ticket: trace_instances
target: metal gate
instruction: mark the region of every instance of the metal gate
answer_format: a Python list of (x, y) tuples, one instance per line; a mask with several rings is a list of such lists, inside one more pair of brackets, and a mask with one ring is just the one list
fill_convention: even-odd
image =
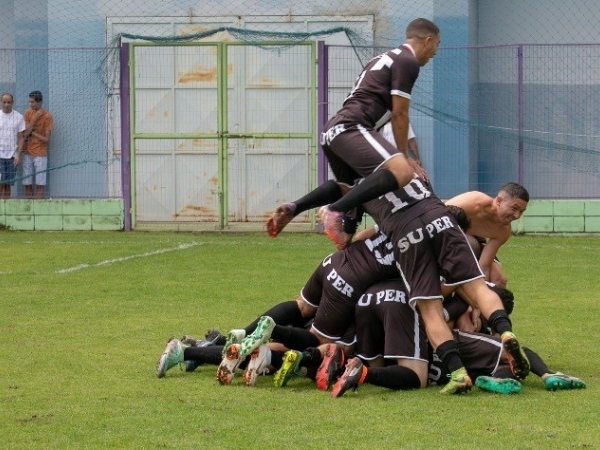
[(219, 229), (262, 225), (266, 216), (278, 203), (299, 197), (315, 186), (316, 123), (316, 47), (314, 43), (293, 44), (282, 42), (250, 45), (234, 42), (173, 44), (132, 43), (130, 51), (130, 117), (132, 192), (132, 225), (136, 228), (151, 225)]

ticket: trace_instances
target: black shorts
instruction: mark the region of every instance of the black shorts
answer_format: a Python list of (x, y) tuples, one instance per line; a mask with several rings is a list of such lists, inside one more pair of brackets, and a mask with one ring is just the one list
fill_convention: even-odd
[[(493, 376), (498, 368), (502, 355), (503, 347), (499, 337), (479, 333), (463, 332), (456, 330), (453, 331), (454, 338), (458, 345), (461, 359), (471, 378), (474, 379), (480, 376)], [(429, 377), (429, 384), (446, 384), (448, 381), (448, 372), (442, 365), (438, 358), (435, 356), (430, 364)]]
[(361, 241), (354, 242), (344, 250), (336, 252), (326, 257), (312, 275), (301, 291), (301, 297), (310, 305), (317, 308), (313, 329), (317, 333), (331, 340), (339, 340), (354, 321), (355, 305), (361, 296), (369, 286), (381, 280), (398, 277), (398, 273), (393, 262), (391, 245), (384, 235), (378, 234), (372, 238)]
[[(395, 230), (390, 238), (395, 243), (395, 251), (394, 255), (398, 269), (409, 293), (410, 304), (413, 308), (417, 299), (441, 299), (440, 277), (449, 286), (458, 285), (484, 276), (477, 260), (464, 234), (444, 205), (434, 207), (406, 220), (402, 218), (406, 213), (391, 214), (387, 220), (386, 228)], [(393, 228), (391, 218), (395, 216), (397, 226)], [(416, 204), (413, 208), (420, 206)]]
[(403, 156), (394, 145), (389, 142), (375, 129), (368, 129), (361, 125), (344, 123), (342, 118), (336, 116), (327, 123), (321, 139), (322, 147), (337, 181), (353, 185), (356, 179), (363, 178), (371, 174), (386, 161), (394, 156)]
[(337, 252), (326, 257), (309, 279), (301, 291), (301, 296), (309, 305), (318, 307), (312, 329), (328, 339), (339, 340), (354, 321), (354, 310), (356, 302), (365, 289), (354, 274), (351, 266), (344, 252)]
[(357, 341), (356, 347), (358, 356), (362, 359), (368, 361), (381, 357), (388, 359), (408, 359), (421, 360), (427, 362), (429, 354), (426, 334), (419, 316), (416, 311), (409, 306), (407, 294), (401, 279), (381, 281), (367, 289), (357, 304), (355, 309)]

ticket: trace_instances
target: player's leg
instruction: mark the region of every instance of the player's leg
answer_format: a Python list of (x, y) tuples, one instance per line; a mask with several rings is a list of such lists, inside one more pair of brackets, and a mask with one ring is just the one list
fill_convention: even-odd
[[(371, 200), (394, 190), (409, 183), (414, 173), (406, 158), (390, 143), (375, 130), (358, 126), (341, 133), (323, 147), (327, 156), (330, 161), (339, 159), (352, 168), (361, 177), (365, 179), (340, 199), (326, 207), (320, 209), (319, 214), (327, 234), (339, 249), (344, 248), (349, 242), (347, 234), (343, 230), (342, 222), (344, 213)], [(333, 164), (332, 169), (336, 174), (336, 178), (340, 180)]]
[(276, 237), (291, 220), (298, 215), (308, 210), (334, 202), (340, 198), (350, 188), (347, 186), (342, 186), (333, 180), (329, 180), (319, 186), (301, 198), (292, 202), (287, 202), (278, 206), (275, 211), (271, 214), (266, 223), (267, 231), (272, 238)]
[(512, 325), (498, 295), (487, 286), (481, 277), (463, 284), (456, 289), (464, 300), (470, 303), (471, 305), (480, 309), (482, 315), (487, 321), (495, 332), (501, 335), (503, 344), (509, 356), (509, 362), (514, 373), (517, 379), (523, 379), (529, 374), (529, 363), (527, 357), (523, 351), (518, 340), (512, 331)]
[(462, 362), (457, 345), (453, 338), (452, 334), (445, 321), (441, 299), (416, 299), (416, 304), (424, 324), (428, 338), (434, 350), (444, 365), (450, 373), (449, 381), (440, 392), (443, 394), (458, 394), (470, 390), (472, 383)]
[(531, 372), (532, 372), (540, 377), (544, 383), (546, 389), (552, 391), (578, 389), (586, 388), (586, 384), (581, 379), (559, 372), (552, 372), (548, 367), (540, 356), (535, 352), (528, 348), (523, 348), (531, 364)]

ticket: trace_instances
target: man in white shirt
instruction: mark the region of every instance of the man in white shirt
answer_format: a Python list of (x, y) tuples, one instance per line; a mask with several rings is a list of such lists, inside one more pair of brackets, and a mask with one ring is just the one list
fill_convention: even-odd
[(14, 97), (9, 93), (5, 93), (1, 95), (2, 109), (2, 113), (0, 113), (0, 198), (11, 198), (11, 186), (14, 186), (16, 175), (16, 168), (19, 163), (24, 141), (23, 132), (25, 129), (25, 123), (23, 115), (13, 109)]

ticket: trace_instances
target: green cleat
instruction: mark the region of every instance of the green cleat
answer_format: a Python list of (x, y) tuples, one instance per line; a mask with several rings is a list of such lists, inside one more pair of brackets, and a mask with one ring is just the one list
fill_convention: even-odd
[(268, 316), (262, 316), (258, 322), (255, 330), (241, 341), (239, 350), (241, 359), (249, 355), (257, 348), (261, 345), (266, 344), (270, 339), (271, 334), (276, 324), (272, 318)]
[(515, 394), (520, 392), (522, 388), (521, 383), (515, 379), (509, 378), (500, 378), (484, 376), (480, 376), (475, 380), (475, 385), (479, 388), (485, 391), (504, 394)]
[(246, 333), (244, 329), (234, 329), (227, 334), (222, 354), (224, 358), (225, 357), (227, 350), (231, 345), (236, 344), (240, 344), (245, 337)]
[(472, 386), (472, 382), (465, 368), (459, 368), (447, 376), (451, 379), (440, 391), (441, 394), (460, 394), (466, 392), (470, 390)]
[(553, 374), (545, 374), (542, 378), (544, 382), (546, 389), (551, 391), (564, 390), (582, 389), (586, 388), (586, 384), (581, 379), (564, 374), (560, 372), (557, 372)]
[(302, 352), (294, 350), (288, 350), (283, 357), (283, 363), (279, 370), (275, 374), (273, 378), (274, 383), (275, 387), (284, 387), (290, 380), (290, 379), (298, 374), (300, 370), (300, 363), (303, 358)]
[(515, 335), (511, 332), (504, 332), (501, 337), (502, 344), (506, 352), (511, 370), (516, 378), (520, 380), (526, 378), (530, 370), (530, 364), (519, 343)]
[(167, 371), (176, 365), (180, 365), (180, 369), (183, 369), (183, 364), (184, 346), (180, 341), (174, 338), (170, 338), (167, 343), (167, 345), (157, 364), (156, 375), (159, 378), (164, 377)]

